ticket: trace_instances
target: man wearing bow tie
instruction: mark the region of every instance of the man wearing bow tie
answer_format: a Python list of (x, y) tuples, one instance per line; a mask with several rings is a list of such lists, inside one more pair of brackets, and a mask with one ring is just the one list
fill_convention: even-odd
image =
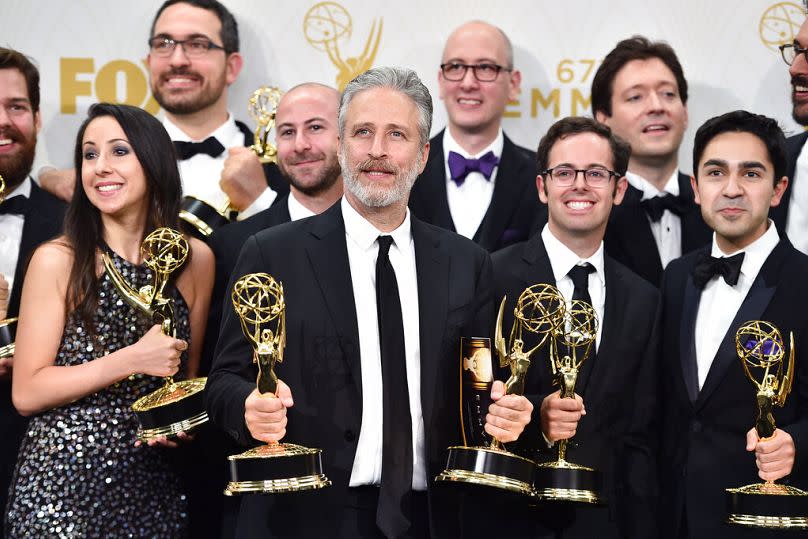
[[(808, 372), (801, 357), (808, 342), (808, 320), (803, 313), (808, 302), (808, 288), (804, 284), (808, 268), (808, 257), (797, 251), (768, 218), (769, 209), (778, 205), (787, 187), (785, 138), (776, 121), (740, 110), (707, 121), (696, 133), (693, 154), (695, 177), (691, 183), (704, 220), (714, 232), (712, 244), (672, 262), (665, 271), (657, 326), (661, 339), (660, 353), (648, 357), (659, 358), (659, 402), (642, 413), (650, 430), (660, 429), (651, 439), (658, 440), (663, 537), (758, 537), (760, 532), (726, 526), (725, 489), (766, 480), (782, 479), (804, 489), (808, 475)], [(737, 329), (749, 320), (766, 320), (779, 328), (786, 340), (792, 332), (796, 342), (796, 380), (784, 407), (775, 412), (778, 429), (770, 439), (760, 439), (753, 426), (756, 415), (755, 387), (745, 376), (734, 347)]]
[(472, 239), (487, 250), (492, 251), (526, 239), (546, 218), (546, 208), (535, 203), (537, 196), (535, 184), (535, 153), (514, 144), (503, 132), (501, 125), (507, 103), (518, 95), (522, 75), (514, 68), (512, 43), (501, 29), (480, 21), (472, 21), (456, 29), (446, 42), (438, 75), (440, 94), (448, 114), (448, 127), (430, 140), (431, 150), (426, 167), (413, 188), (410, 199), (410, 209), (420, 219)]
[(687, 124), (687, 82), (675, 52), (667, 43), (653, 42), (639, 35), (619, 42), (605, 58), (594, 77), (591, 90), (593, 114), (596, 120), (607, 125), (619, 136), (630, 143), (632, 151), (627, 176), (629, 187), (623, 204), (612, 212), (605, 239), (606, 252), (658, 287), (662, 272), (670, 261), (709, 242), (709, 233), (694, 202), (688, 176), (678, 171), (678, 153)]
[[(39, 106), (39, 72), (27, 57), (12, 49), (0, 48), (0, 173), (6, 186), (0, 195), (0, 319), (16, 317), (18, 313), (23, 277), (29, 256), (38, 245), (60, 233), (64, 212), (64, 205), (54, 197), (40, 189), (29, 176), (34, 159), (38, 132), (41, 126)], [(13, 359), (0, 360), (0, 432), (4, 433), (0, 439), (0, 505), (5, 507), (8, 488), (25, 422), (17, 413), (11, 402), (11, 378)]]

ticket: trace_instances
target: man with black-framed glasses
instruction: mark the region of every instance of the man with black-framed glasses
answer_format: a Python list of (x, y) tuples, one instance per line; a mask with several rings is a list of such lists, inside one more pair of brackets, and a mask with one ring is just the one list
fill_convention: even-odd
[[(775, 223), (781, 234), (786, 234), (798, 250), (808, 254), (808, 235), (805, 231), (808, 227), (808, 151), (806, 143), (808, 139), (808, 131), (803, 131), (788, 138), (786, 142), (788, 154), (787, 173), (790, 183), (780, 205), (772, 208), (769, 215)], [(788, 66), (792, 89), (792, 117), (798, 124), (808, 127), (808, 56), (805, 51), (808, 44), (808, 19), (806, 19), (795, 36), (793, 43), (780, 46), (782, 58)], [(803, 3), (808, 11), (808, 1)]]
[(516, 145), (502, 132), (502, 120), (508, 101), (517, 97), (521, 81), (521, 73), (514, 67), (513, 48), (509, 39), (501, 29), (481, 21), (472, 21), (457, 28), (449, 37), (445, 45), (438, 74), (439, 94), (445, 105), (448, 118), (447, 128), (432, 138), (430, 153), (426, 168), (415, 184), (410, 197), (410, 208), (416, 216), (430, 223), (456, 232), (473, 240), (491, 252), (526, 239), (545, 217), (545, 209), (536, 204), (534, 152)]

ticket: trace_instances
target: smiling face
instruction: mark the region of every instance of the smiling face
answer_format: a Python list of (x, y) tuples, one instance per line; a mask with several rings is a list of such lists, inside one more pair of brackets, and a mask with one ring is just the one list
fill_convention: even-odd
[(418, 126), (419, 113), (416, 104), (404, 94), (391, 88), (378, 87), (361, 91), (354, 95), (345, 112), (345, 123), (339, 146), (346, 198), (354, 207), (381, 208), (390, 206), (405, 207), (414, 181), (423, 170), (428, 153), (429, 143), (421, 145)]
[(612, 89), (612, 113), (609, 117), (602, 111), (596, 112), (596, 119), (610, 127), (614, 133), (629, 142), (632, 151), (631, 160), (642, 160), (675, 159), (687, 125), (687, 109), (680, 96), (677, 81), (672, 71), (658, 57), (641, 60), (633, 60), (625, 64), (614, 78)]
[(774, 168), (765, 145), (757, 136), (746, 132), (725, 132), (716, 136), (707, 144), (697, 165), (697, 181), (691, 180), (696, 202), (701, 205), (701, 212), (705, 222), (716, 232), (716, 240), (720, 249), (727, 254), (746, 247), (764, 234), (767, 230), (769, 208), (779, 204), (789, 180), (783, 176), (775, 185)]
[[(792, 87), (792, 104), (793, 106), (792, 115), (795, 121), (802, 125), (808, 125), (808, 62), (804, 54), (799, 54), (795, 59), (789, 69)], [(808, 47), (808, 18), (800, 28), (798, 33), (795, 37), (794, 44), (801, 48)]]
[(39, 111), (34, 113), (28, 94), (25, 78), (19, 70), (11, 68), (9, 69), (0, 69), (0, 172), (6, 184), (6, 194), (17, 187), (29, 174), (34, 160), (38, 132), (41, 126)]
[[(567, 246), (585, 243), (599, 244), (603, 237), (612, 206), (621, 202), (627, 186), (626, 178), (620, 178), (617, 184), (613, 178), (603, 187), (593, 188), (586, 184), (583, 173), (578, 173), (573, 185), (565, 187), (560, 186), (548, 175), (537, 177), (537, 186), (541, 201), (548, 205), (548, 224), (554, 236)], [(548, 154), (548, 169), (563, 166), (581, 170), (597, 167), (614, 170), (613, 156), (608, 140), (594, 133), (585, 132), (566, 136), (554, 143)]]
[(87, 126), (82, 139), (82, 159), (81, 174), (82, 186), (90, 202), (104, 215), (119, 217), (134, 215), (143, 219), (148, 208), (148, 194), (147, 181), (142, 167), (126, 135), (117, 120), (110, 116), (102, 116), (92, 120)]

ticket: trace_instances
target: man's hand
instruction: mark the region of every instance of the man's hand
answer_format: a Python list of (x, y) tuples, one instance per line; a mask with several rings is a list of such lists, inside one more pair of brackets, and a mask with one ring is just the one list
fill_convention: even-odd
[(267, 188), (267, 183), (263, 168), (256, 154), (247, 147), (233, 147), (228, 150), (228, 156), (225, 161), (221, 176), (220, 186), (230, 200), (230, 205), (238, 211), (243, 211), (251, 205)]
[(553, 443), (559, 440), (572, 438), (576, 433), (578, 422), (586, 412), (582, 398), (576, 394), (574, 398), (560, 398), (560, 390), (547, 396), (542, 402), (540, 411), (542, 431), (547, 439)]
[(38, 178), (41, 187), (45, 190), (63, 201), (68, 202), (72, 199), (75, 186), (75, 171), (72, 169), (58, 169), (49, 167), (40, 170)]
[(8, 306), (10, 294), (9, 283), (1, 273), (0, 276), (0, 320), (7, 318)]
[(13, 356), (6, 358), (0, 358), (0, 380), (2, 380), (10, 377), (12, 373), (13, 363)]
[(519, 395), (506, 395), (504, 382), (496, 381), (492, 384), (491, 397), (493, 402), (489, 407), (484, 428), (487, 433), (503, 443), (513, 442), (518, 439), (525, 427), (530, 422), (533, 409), (533, 405), (526, 397)]
[(244, 418), (249, 431), (254, 439), (268, 443), (280, 441), (285, 436), (287, 423), (286, 410), (294, 405), (290, 388), (283, 382), (279, 380), (278, 385), (277, 396), (267, 394), (262, 396), (256, 388), (251, 392), (245, 401), (245, 411)]
[(780, 479), (790, 474), (793, 468), (796, 450), (793, 439), (789, 433), (780, 429), (776, 429), (772, 437), (766, 440), (761, 440), (758, 436), (756, 429), (752, 428), (747, 432), (746, 451), (755, 452), (756, 464), (759, 470), (759, 477), (765, 481), (772, 481)]

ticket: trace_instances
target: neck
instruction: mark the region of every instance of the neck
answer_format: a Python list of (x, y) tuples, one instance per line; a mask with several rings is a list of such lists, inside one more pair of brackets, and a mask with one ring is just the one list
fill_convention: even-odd
[(290, 185), (290, 196), (292, 196), (303, 206), (316, 214), (320, 214), (332, 206), (343, 195), (343, 184), (341, 175), (333, 184), (324, 191), (310, 195), (305, 193)]
[(754, 233), (746, 236), (734, 238), (720, 235), (716, 232), (715, 237), (716, 243), (720, 251), (725, 255), (732, 254), (747, 248), (750, 245), (762, 237), (767, 232), (769, 224), (767, 219)]
[(492, 125), (483, 127), (477, 130), (470, 130), (461, 128), (451, 123), (447, 126), (452, 137), (462, 149), (470, 155), (475, 155), (493, 143), (499, 133), (500, 127), (500, 122), (494, 122)]
[(605, 229), (605, 224), (594, 231), (591, 230), (581, 234), (563, 233), (555, 225), (552, 220), (548, 220), (548, 226), (550, 231), (556, 239), (557, 239), (581, 259), (587, 259), (595, 254), (601, 245)]
[(120, 219), (102, 214), (103, 234), (103, 238), (106, 243), (113, 251), (121, 256), (128, 261), (137, 264), (141, 263), (140, 247), (144, 237), (145, 225), (145, 214), (140, 218), (124, 218)]
[(360, 215), (374, 226), (379, 232), (389, 233), (398, 228), (403, 222), (405, 218), (407, 209), (406, 200), (386, 207), (368, 207), (364, 205), (359, 201), (347, 190), (345, 196), (348, 202)]
[(221, 100), (212, 106), (196, 112), (187, 114), (174, 114), (166, 112), (167, 118), (175, 125), (193, 140), (203, 140), (209, 136), (227, 120), (228, 116), (226, 104), (226, 100)]
[(662, 191), (673, 174), (678, 168), (678, 161), (676, 153), (669, 156), (649, 158), (633, 157), (630, 160), (628, 170), (631, 172), (640, 176), (656, 187), (660, 191)]

